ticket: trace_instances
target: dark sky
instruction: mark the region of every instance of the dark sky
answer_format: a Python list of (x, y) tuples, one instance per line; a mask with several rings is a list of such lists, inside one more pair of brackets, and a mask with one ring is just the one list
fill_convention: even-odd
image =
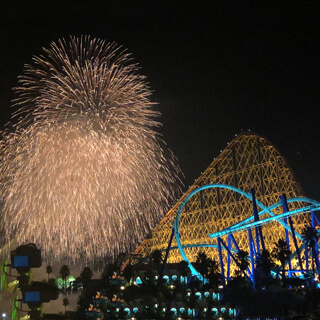
[(154, 91), (153, 100), (159, 102), (159, 108), (162, 113), (163, 137), (180, 161), (180, 165), (185, 175), (186, 187), (193, 182), (235, 135), (242, 130), (251, 130), (270, 139), (287, 159), (308, 196), (320, 200), (320, 169), (319, 165), (320, 147), (319, 111), (320, 99), (320, 6), (317, 1), (183, 1), (81, 1), (11, 1), (0, 14), (0, 90), (1, 128), (10, 119), (10, 101), (13, 97), (11, 89), (17, 84), (17, 76), (21, 74), (25, 63), (31, 63), (32, 55), (41, 55), (41, 47), (48, 47), (50, 42), (62, 37), (89, 35), (117, 42), (132, 52), (136, 62), (140, 64), (142, 73), (146, 75)]

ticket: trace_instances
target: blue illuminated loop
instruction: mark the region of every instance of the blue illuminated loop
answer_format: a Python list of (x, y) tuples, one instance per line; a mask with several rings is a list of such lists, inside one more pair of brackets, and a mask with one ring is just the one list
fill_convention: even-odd
[[(192, 196), (196, 194), (202, 190), (214, 188), (218, 188), (227, 189), (238, 193), (242, 195), (252, 201), (252, 195), (232, 186), (224, 184), (210, 184), (198, 188), (190, 192), (190, 193), (183, 201), (178, 209), (173, 228), (174, 228), (175, 234), (176, 239), (178, 248), (183, 259), (187, 262), (192, 274), (196, 276), (202, 281), (202, 277), (196, 269), (194, 268), (184, 252), (184, 248), (199, 247), (199, 244), (193, 244), (186, 246), (182, 246), (179, 231), (179, 222), (181, 213), (187, 202)], [(263, 214), (268, 213), (271, 218), (265, 219), (267, 223), (268, 222), (274, 219), (290, 232), (292, 231), (289, 226), (283, 221), (278, 219), (279, 216), (270, 211), (283, 204), (279, 202), (269, 207), (269, 208), (262, 204), (260, 201), (256, 200), (256, 204), (263, 210), (259, 212), (259, 216)], [(231, 227), (225, 229), (219, 232), (209, 235), (212, 239), (229, 233), (238, 231), (249, 228), (255, 223), (250, 223), (251, 220), (253, 220), (253, 216), (248, 218)], [(310, 203), (315, 206), (311, 208), (311, 206), (306, 207), (304, 211), (310, 210), (319, 210), (320, 206), (320, 203), (314, 200), (307, 198), (301, 198), (294, 198), (287, 201), (288, 203), (295, 202), (305, 202)], [(303, 212), (303, 209), (298, 209), (291, 212), (292, 215)], [(295, 234), (300, 240), (303, 237), (298, 233)], [(203, 244), (204, 247), (209, 245)], [(287, 215), (291, 215), (288, 212)]]

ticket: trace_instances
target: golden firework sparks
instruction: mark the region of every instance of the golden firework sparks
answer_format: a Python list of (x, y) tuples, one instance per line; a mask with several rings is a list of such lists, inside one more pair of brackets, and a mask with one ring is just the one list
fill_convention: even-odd
[(3, 132), (0, 148), (0, 164), (1, 196), (3, 200), (3, 213), (7, 239), (16, 237), (19, 243), (32, 242), (39, 244), (45, 254), (58, 258), (68, 257), (74, 261), (83, 255), (89, 260), (129, 250), (137, 244), (155, 224), (175, 198), (178, 191), (180, 170), (171, 151), (163, 149), (164, 143), (155, 130), (160, 124), (156, 119), (159, 115), (149, 98), (151, 93), (144, 76), (137, 74), (138, 66), (131, 62), (130, 55), (114, 44), (108, 44), (104, 41), (87, 37), (76, 38), (72, 37), (70, 41), (60, 40), (44, 50), (45, 56), (35, 57), (33, 66), (26, 66), (24, 75), (20, 77), (15, 103), (16, 111), (13, 118), (19, 119), (12, 129)]

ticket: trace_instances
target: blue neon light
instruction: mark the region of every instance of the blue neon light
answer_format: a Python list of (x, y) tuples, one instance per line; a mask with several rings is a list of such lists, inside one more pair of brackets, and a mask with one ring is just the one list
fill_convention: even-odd
[[(250, 200), (252, 201), (252, 197), (251, 194), (245, 192), (235, 187), (229, 185), (221, 184), (210, 184), (198, 188), (194, 190), (184, 199), (179, 208), (175, 219), (173, 228), (174, 228), (177, 244), (179, 250), (181, 255), (183, 258), (188, 264), (189, 269), (190, 269), (192, 274), (196, 276), (201, 280), (203, 280), (201, 275), (199, 273), (192, 265), (185, 253), (181, 241), (179, 233), (179, 222), (181, 213), (185, 205), (190, 198), (194, 195), (202, 190), (214, 188), (221, 188), (231, 190), (236, 192), (244, 196)], [(256, 203), (261, 207), (267, 210), (268, 212), (268, 208), (266, 208), (263, 204), (256, 200)]]
[[(320, 203), (312, 199), (301, 197), (299, 197), (287, 200), (288, 203), (297, 202), (302, 202), (311, 203), (312, 205), (302, 208), (297, 209), (278, 215), (274, 214), (272, 210), (282, 205), (281, 201), (269, 207), (267, 207), (257, 200), (256, 203), (262, 210), (257, 214), (261, 215), (268, 213), (270, 217), (254, 222), (249, 222), (255, 218), (252, 216), (244, 220), (233, 226), (216, 233), (209, 234), (209, 238), (216, 238), (224, 235), (265, 224), (275, 220), (291, 233), (290, 225), (289, 227), (285, 222), (281, 220), (285, 217), (301, 214), (310, 211), (315, 211), (320, 210)], [(173, 226), (177, 243), (177, 246), (183, 259), (187, 262), (192, 274), (196, 276), (202, 281), (202, 277), (192, 265), (184, 252), (184, 248), (208, 246), (217, 248), (217, 245), (199, 244), (194, 244), (182, 246), (179, 231), (179, 222), (181, 213), (187, 202), (191, 197), (202, 190), (214, 188), (220, 188), (234, 191), (242, 195), (252, 201), (252, 195), (232, 186), (224, 184), (210, 184), (198, 188), (190, 192), (190, 193), (183, 201), (179, 207)], [(295, 235), (302, 241), (302, 236), (298, 233)]]
[[(320, 204), (318, 205), (313, 205), (301, 208), (300, 208), (290, 211), (274, 216), (270, 217), (254, 222), (239, 226), (238, 224), (235, 225), (218, 232), (210, 234), (208, 236), (213, 239), (214, 238), (220, 237), (227, 234), (241, 231), (245, 229), (252, 228), (266, 224), (274, 221), (275, 220), (279, 222), (280, 222), (280, 219), (297, 215), (310, 211), (319, 211), (320, 209)], [(296, 235), (298, 236), (298, 234), (296, 231)]]
[[(320, 203), (319, 202), (312, 199), (307, 198), (303, 197), (299, 197), (295, 198), (287, 199), (287, 203), (299, 202), (303, 202), (308, 203), (315, 205), (319, 205)], [(276, 215), (271, 211), (280, 206), (282, 206), (282, 202), (280, 200), (278, 203), (274, 204), (269, 207), (264, 209), (258, 213), (259, 215), (260, 216), (266, 213), (274, 217), (278, 217), (278, 215)], [(227, 229), (246, 224), (254, 219), (254, 217), (250, 216), (237, 224), (231, 227), (224, 229), (226, 230)], [(290, 232), (292, 232), (290, 228), (286, 223), (282, 221), (277, 221), (280, 223)], [(302, 240), (302, 236), (298, 233), (296, 231), (296, 236), (301, 240)]]

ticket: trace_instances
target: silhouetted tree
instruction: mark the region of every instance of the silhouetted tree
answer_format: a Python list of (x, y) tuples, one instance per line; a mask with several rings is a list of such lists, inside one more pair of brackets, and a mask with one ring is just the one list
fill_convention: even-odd
[(68, 298), (64, 298), (63, 301), (63, 305), (65, 308), (65, 316), (66, 314), (66, 309), (69, 304), (69, 302)]
[(276, 267), (276, 266), (269, 251), (265, 249), (261, 251), (261, 252), (258, 256), (256, 262), (256, 268), (261, 278), (261, 285), (266, 286), (267, 290), (269, 287), (270, 280), (271, 278), (271, 270)]
[(316, 251), (315, 247), (319, 238), (319, 235), (316, 229), (311, 226), (307, 226), (302, 232), (302, 235), (304, 243), (306, 244), (308, 248), (311, 248), (312, 254), (312, 263), (313, 279), (315, 275), (315, 268), (314, 264), (315, 264)]
[(284, 239), (279, 238), (277, 243), (276, 241), (274, 244), (275, 245), (272, 251), (272, 256), (280, 262), (282, 270), (281, 277), (284, 285), (285, 275), (285, 266), (286, 262), (290, 259), (291, 252), (292, 251), (288, 250), (286, 241), (282, 240)]
[(49, 276), (52, 272), (53, 274), (53, 270), (51, 265), (47, 265), (46, 268), (46, 272), (48, 275), (48, 283), (49, 281)]
[(70, 269), (67, 265), (63, 265), (61, 268), (59, 273), (63, 281), (63, 289), (66, 289), (66, 280), (67, 278), (70, 274)]
[(83, 285), (84, 290), (87, 291), (89, 284), (93, 276), (93, 273), (90, 267), (85, 267), (81, 273), (80, 275), (80, 279)]
[(207, 257), (206, 253), (200, 251), (197, 256), (196, 261), (194, 264), (194, 266), (199, 273), (200, 273), (203, 278), (203, 286), (204, 284), (205, 277), (207, 277), (210, 272), (211, 272), (214, 268), (216, 272), (218, 269), (218, 264), (213, 260)]
[(242, 273), (245, 276), (247, 276), (246, 271), (249, 265), (249, 259), (248, 252), (247, 252), (243, 250), (239, 250), (236, 255), (237, 263), (238, 261), (238, 267), (241, 275)]
[(178, 270), (179, 276), (184, 278), (184, 282), (186, 285), (186, 277), (190, 274), (190, 270), (188, 264), (185, 260), (184, 260), (180, 261), (180, 262), (178, 266)]

